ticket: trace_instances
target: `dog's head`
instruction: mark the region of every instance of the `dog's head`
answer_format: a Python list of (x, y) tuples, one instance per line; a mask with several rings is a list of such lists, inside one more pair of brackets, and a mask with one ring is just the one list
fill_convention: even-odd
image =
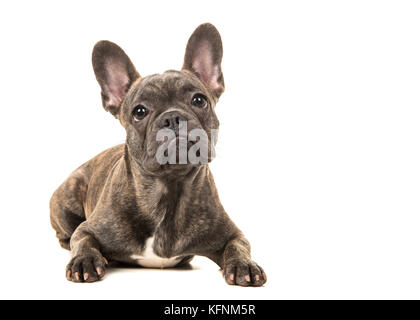
[(219, 123), (214, 110), (217, 102), (224, 89), (224, 83), (221, 65), (223, 50), (220, 36), (216, 28), (210, 24), (202, 24), (192, 34), (187, 45), (182, 69), (178, 71), (172, 70), (159, 74), (141, 77), (125, 52), (117, 45), (108, 41), (100, 41), (94, 46), (92, 58), (94, 72), (101, 89), (103, 107), (117, 118), (127, 131), (127, 144), (130, 154), (147, 173), (157, 175), (173, 172), (184, 173), (194, 166), (209, 162), (214, 154), (215, 139)]

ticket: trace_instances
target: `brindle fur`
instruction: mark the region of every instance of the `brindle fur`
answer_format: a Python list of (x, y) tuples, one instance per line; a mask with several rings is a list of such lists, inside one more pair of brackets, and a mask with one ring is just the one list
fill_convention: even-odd
[[(182, 258), (181, 263), (188, 262), (195, 255), (206, 256), (222, 267), (226, 283), (247, 286), (262, 286), (267, 280), (262, 268), (251, 260), (249, 243), (227, 215), (220, 202), (210, 169), (207, 164), (161, 165), (156, 162), (155, 155), (158, 144), (155, 139), (157, 131), (162, 128), (162, 121), (171, 112), (187, 120), (189, 129), (202, 128), (208, 133), (220, 126), (213, 108), (224, 89), (223, 75), (221, 71), (222, 47), (220, 36), (215, 27), (210, 24), (203, 24), (197, 28), (188, 42), (182, 71), (168, 71), (164, 73), (141, 78), (128, 57), (117, 45), (107, 41), (98, 42), (93, 51), (93, 67), (102, 91), (103, 106), (119, 120), (127, 132), (126, 143), (106, 150), (78, 168), (53, 194), (50, 204), (52, 225), (63, 248), (71, 250), (72, 258), (66, 269), (67, 279), (77, 282), (91, 282), (103, 278), (107, 260), (134, 263), (130, 256), (143, 250), (147, 238), (154, 236), (154, 253), (163, 258), (178, 256)], [(210, 105), (203, 110), (190, 106), (191, 96), (198, 92), (205, 94)], [(147, 117), (138, 122), (133, 121), (132, 109), (140, 103), (147, 106), (151, 111)]]

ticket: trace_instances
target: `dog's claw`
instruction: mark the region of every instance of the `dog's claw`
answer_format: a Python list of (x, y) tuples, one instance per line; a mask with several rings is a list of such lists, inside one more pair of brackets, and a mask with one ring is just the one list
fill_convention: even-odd
[(104, 276), (104, 272), (102, 268), (101, 267), (97, 267), (96, 270), (100, 278), (102, 278)]

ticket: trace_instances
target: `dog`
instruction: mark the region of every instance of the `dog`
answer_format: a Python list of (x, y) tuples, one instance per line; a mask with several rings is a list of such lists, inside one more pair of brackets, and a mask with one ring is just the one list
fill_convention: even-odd
[[(225, 87), (221, 65), (223, 50), (220, 34), (212, 24), (207, 23), (199, 26), (190, 37), (186, 49), (183, 66), (180, 71), (172, 70), (159, 74), (141, 77), (126, 53), (117, 45), (109, 41), (100, 41), (93, 47), (92, 62), (95, 75), (100, 86), (103, 108), (120, 121), (127, 134), (125, 143), (106, 150), (76, 169), (54, 193), (50, 202), (50, 220), (61, 246), (71, 251), (71, 259), (66, 268), (66, 279), (75, 282), (91, 282), (102, 280), (109, 260), (152, 268), (170, 268), (188, 264), (195, 255), (208, 257), (220, 267), (225, 280), (229, 285), (252, 286), (263, 286), (267, 278), (262, 268), (251, 259), (249, 243), (242, 233), (230, 219), (221, 205), (213, 178), (208, 165), (212, 158), (204, 148), (190, 153), (200, 161), (181, 163), (180, 144), (185, 143), (188, 152), (195, 147), (186, 135), (196, 129), (209, 135), (220, 127), (215, 111), (215, 106)], [(160, 156), (178, 160), (179, 163), (162, 163), (156, 153), (164, 144), (168, 147)], [(172, 131), (174, 136), (161, 140), (156, 138), (162, 130)], [(207, 150), (212, 153), (215, 142), (213, 138)]]

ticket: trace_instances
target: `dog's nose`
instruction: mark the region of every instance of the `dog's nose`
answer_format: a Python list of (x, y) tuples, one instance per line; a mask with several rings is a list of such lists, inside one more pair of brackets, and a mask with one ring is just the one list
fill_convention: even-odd
[(171, 113), (164, 116), (162, 120), (162, 127), (170, 129), (174, 131), (178, 134), (179, 129), (182, 122), (186, 122), (187, 120), (186, 118), (178, 113), (174, 112), (176, 113)]

